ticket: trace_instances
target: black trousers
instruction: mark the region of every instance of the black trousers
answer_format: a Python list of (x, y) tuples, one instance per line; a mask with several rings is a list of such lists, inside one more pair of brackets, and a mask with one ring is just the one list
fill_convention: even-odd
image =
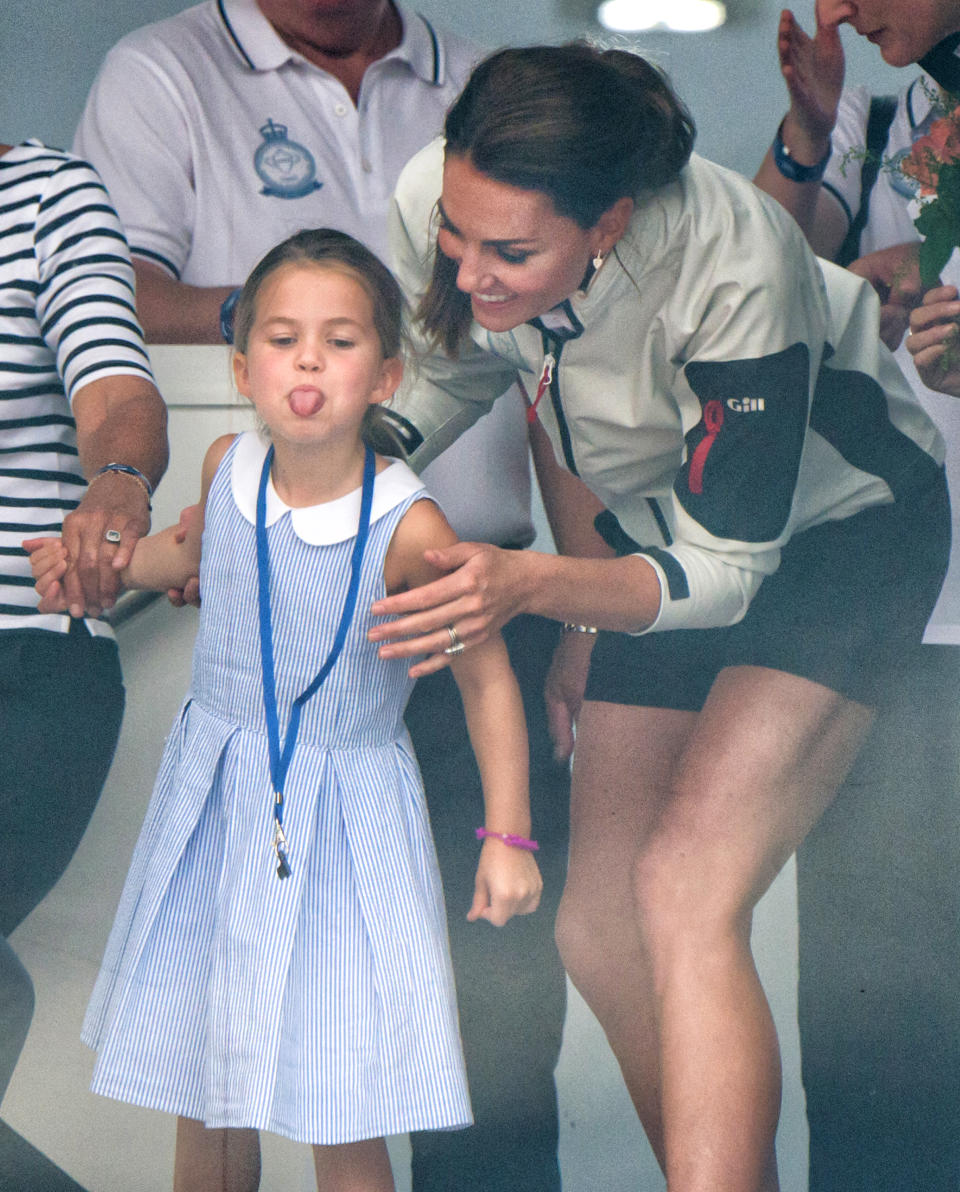
[[(33, 1011), (33, 988), (29, 977), (6, 938), (48, 893), (67, 867), (88, 824), (109, 769), (122, 720), (124, 695), (116, 645), (112, 640), (92, 637), (81, 622), (75, 622), (69, 634), (32, 630), (0, 631), (0, 964), (0, 1099), (6, 1090), (25, 1040)], [(80, 1187), (7, 1125), (0, 1121), (0, 1192), (74, 1192)]]
[(560, 1192), (560, 1176), (557, 1158), (558, 1121), (554, 1070), (560, 1050), (566, 1002), (565, 977), (553, 938), (555, 915), (565, 879), (569, 807), (569, 768), (553, 761), (542, 692), (560, 626), (536, 617), (519, 617), (503, 631), (523, 696), (530, 740), (533, 831), (541, 847), (536, 857), (544, 879), (544, 899), (535, 915), (514, 917), (503, 929), (467, 921), (479, 848), (472, 830), (484, 822), (481, 788), (455, 683), (447, 670), (418, 681), (406, 715), (423, 776), (444, 886), (460, 1018), (475, 1125), (463, 1131), (425, 1132), (411, 1135), (413, 1192)]
[(803, 1074), (810, 1130), (810, 1192), (956, 1192), (960, 1187), (960, 647), (916, 646), (838, 797), (798, 853), (799, 943), (799, 1017)]

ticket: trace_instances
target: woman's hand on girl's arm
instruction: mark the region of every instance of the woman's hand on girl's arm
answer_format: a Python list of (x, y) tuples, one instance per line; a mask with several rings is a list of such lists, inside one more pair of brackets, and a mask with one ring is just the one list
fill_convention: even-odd
[[(573, 558), (527, 550), (513, 551), (477, 543), (457, 543), (442, 547), (418, 546), (415, 536), (405, 537), (407, 525), (425, 501), (420, 501), (398, 527), (391, 553), (403, 534), (411, 557), (420, 560), (419, 581), (407, 581), (407, 591), (387, 582), (387, 591), (396, 593), (372, 604), (373, 616), (398, 618), (370, 627), (368, 639), (379, 644), (382, 658), (426, 658), (411, 665), (410, 676), (421, 677), (450, 664), (451, 656), (443, 652), (459, 639), (468, 654), (514, 616), (527, 612), (628, 633), (646, 629), (658, 616), (661, 599), (660, 583), (655, 570), (643, 557)], [(450, 571), (437, 580), (437, 571)], [(445, 527), (450, 540), (455, 536)]]
[(381, 658), (415, 657), (426, 653), (428, 657), (410, 667), (411, 677), (429, 674), (449, 664), (450, 656), (442, 653), (452, 642), (447, 628), (452, 627), (468, 652), (516, 614), (527, 612), (623, 632), (638, 632), (648, 627), (658, 616), (661, 597), (659, 581), (653, 567), (638, 555), (611, 559), (571, 558), (530, 551), (508, 551), (471, 542), (427, 555), (431, 561), (460, 568), (442, 579), (376, 602), (371, 608), (375, 615), (400, 618), (371, 628), (368, 639), (380, 643)]
[(913, 310), (910, 316), (910, 333), (905, 341), (921, 379), (929, 388), (955, 396), (960, 396), (960, 328), (960, 304), (957, 287), (941, 286), (927, 292), (921, 306)]
[(425, 653), (428, 657), (410, 668), (413, 677), (429, 674), (449, 664), (451, 657), (442, 653), (452, 643), (448, 629), (451, 625), (466, 648), (475, 648), (525, 608), (526, 589), (532, 552), (502, 550), (487, 544), (453, 542), (449, 547), (423, 549), (424, 577), (446, 571), (442, 578), (414, 587), (373, 604), (373, 615), (400, 618), (371, 628), (368, 639), (382, 644), (381, 657), (414, 657)]

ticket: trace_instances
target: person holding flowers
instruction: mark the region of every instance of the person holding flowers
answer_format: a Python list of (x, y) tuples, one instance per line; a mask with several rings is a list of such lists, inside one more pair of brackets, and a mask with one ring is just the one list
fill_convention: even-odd
[[(800, 983), (799, 1016), (810, 1134), (810, 1192), (954, 1192), (960, 1184), (960, 1157), (951, 1090), (960, 1061), (960, 1018), (956, 998), (960, 969), (953, 937), (960, 912), (956, 777), (960, 748), (960, 566), (955, 558), (922, 643), (914, 647), (838, 799), (798, 852)], [(811, 38), (787, 11), (780, 20), (778, 50), (792, 105), (755, 180), (793, 212), (816, 249), (871, 279), (885, 301), (880, 332), (895, 347), (911, 319), (916, 327), (897, 354), (916, 394), (946, 437), (948, 474), (954, 494), (960, 491), (960, 405), (945, 394), (942, 338), (956, 334), (957, 290), (938, 285), (960, 231), (953, 195), (960, 194), (960, 122), (954, 98), (924, 71), (895, 97), (872, 97), (865, 87), (843, 89), (844, 58), (836, 26), (820, 20)], [(871, 35), (880, 16), (867, 4), (851, 20)], [(898, 54), (892, 32), (880, 41), (886, 52)], [(909, 359), (918, 344), (928, 355), (915, 358), (925, 385)]]
[[(960, 242), (960, 107), (955, 106), (933, 123), (928, 134), (914, 143), (911, 153), (899, 164), (904, 176), (913, 181), (918, 191), (916, 227), (924, 237), (919, 249), (919, 265), (925, 291), (922, 307), (913, 312), (907, 346), (919, 374), (926, 385), (955, 397), (960, 396), (960, 354), (957, 343), (960, 314), (960, 268), (951, 259)], [(949, 267), (947, 280), (954, 279), (951, 284), (940, 285), (940, 273)]]

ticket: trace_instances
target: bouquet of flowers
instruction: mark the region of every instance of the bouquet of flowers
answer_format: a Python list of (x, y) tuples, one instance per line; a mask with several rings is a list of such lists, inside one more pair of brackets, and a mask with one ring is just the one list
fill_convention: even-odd
[(914, 222), (923, 240), (919, 249), (919, 265), (922, 283), (927, 288), (937, 285), (940, 273), (956, 247), (960, 247), (960, 105), (933, 121), (927, 133), (915, 141), (911, 151), (897, 162), (897, 169), (916, 185), (920, 211)]

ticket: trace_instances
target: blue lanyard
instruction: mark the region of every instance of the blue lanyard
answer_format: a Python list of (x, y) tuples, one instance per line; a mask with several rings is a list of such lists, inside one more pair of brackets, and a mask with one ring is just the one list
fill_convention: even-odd
[(363, 555), (369, 532), (375, 473), (375, 454), (366, 447), (359, 524), (351, 559), (351, 577), (334, 641), (325, 661), (314, 679), (293, 702), (286, 733), (281, 746), (277, 707), (270, 602), (270, 570), (266, 526), (266, 492), (274, 450), (271, 444), (264, 461), (257, 495), (255, 528), (258, 575), (258, 595), (263, 694), (269, 749), (270, 770), (274, 793), (275, 836), (274, 845), (277, 856), (277, 874), (281, 879), (290, 875), (287, 844), (282, 825), (284, 783), (296, 744), (302, 707), (319, 689), (340, 655), (355, 612)]

